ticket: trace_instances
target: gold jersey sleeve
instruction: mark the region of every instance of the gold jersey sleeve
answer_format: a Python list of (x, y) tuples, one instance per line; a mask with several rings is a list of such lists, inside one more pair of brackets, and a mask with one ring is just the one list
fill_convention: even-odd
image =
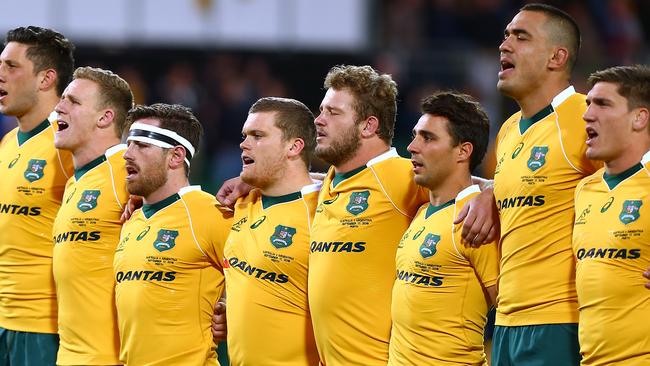
[(400, 238), (421, 205), (428, 201), (428, 193), (413, 183), (412, 165), (409, 160), (400, 158), (394, 149), (367, 162), (367, 166), (344, 176), (335, 176), (332, 167), (323, 183), (312, 227), (309, 264), (309, 302), (320, 358), (325, 365), (385, 365), (388, 359), (388, 348), (391, 324), (390, 316), (392, 287), (395, 279), (395, 255)]
[(573, 248), (577, 262), (576, 279), (580, 313), (579, 338), (583, 365), (650, 365), (650, 334), (646, 323), (650, 316), (650, 291), (644, 288), (645, 279), (641, 276), (650, 262), (650, 171), (640, 163), (631, 169), (617, 176), (604, 175), (604, 169), (585, 179), (577, 188), (575, 198), (576, 215), (573, 233)]
[(121, 228), (120, 217), (128, 198), (125, 163), (122, 157), (127, 145), (117, 145), (101, 156), (75, 171), (75, 175), (68, 182), (64, 195), (64, 200), (54, 222), (53, 235), (54, 246), (53, 257), (53, 270), (57, 293), (58, 307), (58, 330), (60, 342), (57, 365), (119, 365), (119, 337), (117, 328), (114, 298), (113, 255), (119, 240)]
[(211, 321), (214, 305), (223, 291), (224, 279), (222, 270), (223, 250), (231, 222), (212, 195), (200, 191), (200, 187), (184, 187), (179, 193), (153, 205), (146, 205), (136, 211), (123, 227), (120, 240), (114, 258), (116, 303), (121, 346), (120, 358), (125, 364), (158, 366), (213, 365), (218, 364), (211, 332)]
[(462, 224), (453, 225), (454, 220), (466, 202), (480, 192), (478, 186), (471, 186), (460, 192), (456, 199), (440, 206), (424, 205), (402, 237), (396, 255), (397, 275), (392, 295), (392, 329), (390, 343), (389, 365), (488, 365), (483, 343), (487, 314), (491, 305), (483, 290), (495, 285), (498, 277), (498, 251), (495, 243), (484, 245), (476, 249), (464, 247), (461, 243)]
[(46, 120), (29, 133), (19, 132), (17, 128), (5, 135), (0, 144), (0, 243), (0, 327), (18, 331), (44, 333), (57, 333), (57, 308), (55, 288), (52, 272), (52, 225), (61, 203), (66, 182), (73, 172), (72, 158), (70, 154), (54, 148), (54, 127), (52, 122)]
[(233, 222), (225, 249), (225, 268), (227, 295), (228, 345), (230, 365), (267, 366), (279, 365), (298, 366), (318, 365), (319, 360), (313, 333), (307, 298), (307, 281), (310, 229), (318, 197), (319, 184), (304, 187), (301, 191), (281, 197), (263, 197), (257, 189), (236, 204)]
[(586, 108), (585, 96), (574, 92), (571, 86), (558, 96), (537, 121), (525, 128), (519, 112), (504, 123), (498, 135), (497, 160), (494, 183), (494, 193), (499, 211), (501, 224), (501, 254), (498, 302), (496, 324), (504, 326), (568, 323), (578, 323), (577, 298), (575, 287), (575, 265), (571, 248), (574, 190), (579, 181), (597, 169), (585, 156), (586, 133), (582, 116)]

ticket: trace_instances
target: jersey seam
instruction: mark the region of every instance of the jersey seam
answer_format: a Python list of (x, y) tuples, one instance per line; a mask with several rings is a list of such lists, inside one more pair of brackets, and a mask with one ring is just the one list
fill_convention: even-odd
[(460, 312), (462, 315), (461, 317), (462, 321), (463, 335), (467, 344), (471, 344), (470, 340), (468, 336), (467, 331), (465, 324), (467, 320), (464, 310), (466, 305), (468, 290), (469, 292), (469, 285), (470, 277), (474, 272), (474, 268), (470, 265), (471, 270), (466, 274), (464, 284), (465, 282), (463, 298), (461, 307)]
[(458, 254), (458, 258), (463, 260), (467, 260), (460, 252), (456, 244), (455, 236), (454, 233), (454, 229), (453, 218), (455, 218), (457, 213), (457, 203), (454, 203), (454, 208), (452, 217), (451, 230), (451, 235), (452, 243), (457, 254)]
[(381, 181), (377, 175), (373, 166), (369, 166), (369, 167), (376, 179), (379, 186), (381, 190), (388, 199), (392, 206), (401, 214), (406, 217), (411, 218), (413, 217), (409, 215), (404, 212), (398, 208), (396, 204), (391, 197), (387, 192), (384, 187)]
[(58, 161), (62, 171), (66, 178), (67, 181), (70, 177), (67, 172), (65, 166), (64, 166), (62, 157), (61, 157), (59, 149), (56, 149), (55, 147), (55, 149), (57, 156)]
[(306, 211), (308, 232), (311, 233), (311, 219), (309, 210), (309, 206), (303, 196), (302, 198), (302, 202), (304, 207)]
[(106, 163), (108, 164), (111, 183), (115, 199), (120, 209), (123, 210), (124, 208), (121, 202), (120, 203), (119, 195), (118, 195), (115, 183), (115, 178), (113, 172), (113, 167), (110, 161), (107, 158)]
[(190, 231), (196, 245), (199, 250), (203, 255), (203, 256), (208, 257), (199, 244), (194, 231), (193, 224), (189, 210), (185, 201), (181, 195), (180, 197), (181, 201), (182, 201), (187, 214), (187, 219), (188, 217)]
[(567, 154), (564, 147), (564, 143), (562, 137), (562, 130), (560, 126), (559, 119), (559, 115), (558, 111), (554, 111), (555, 117), (555, 124), (557, 129), (560, 148), (567, 163), (577, 172), (582, 174), (586, 174), (583, 170), (579, 169), (572, 163)]

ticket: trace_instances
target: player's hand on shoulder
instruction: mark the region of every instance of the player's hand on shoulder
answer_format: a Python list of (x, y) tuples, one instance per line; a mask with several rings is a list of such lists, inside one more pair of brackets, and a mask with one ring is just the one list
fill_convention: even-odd
[(498, 240), (500, 235), (500, 224), (498, 211), (494, 197), (493, 190), (490, 186), (467, 202), (462, 209), (455, 220), (454, 225), (464, 221), (461, 235), (463, 244), (475, 247)]
[(214, 342), (217, 343), (226, 340), (227, 336), (226, 308), (226, 303), (220, 300), (216, 303), (214, 307), (214, 311), (212, 319), (212, 324), (211, 328)]
[(240, 177), (237, 177), (226, 180), (218, 191), (215, 197), (221, 203), (226, 206), (233, 207), (238, 198), (242, 197), (249, 193), (252, 189), (252, 187), (242, 181)]
[[(650, 265), (643, 274), (644, 277), (650, 281)], [(646, 288), (649, 289), (650, 289), (650, 282), (647, 282), (645, 285)]]
[(126, 204), (123, 212), (120, 218), (120, 222), (123, 224), (124, 223), (130, 218), (134, 211), (143, 206), (143, 198), (139, 196), (131, 195), (130, 195), (129, 199)]

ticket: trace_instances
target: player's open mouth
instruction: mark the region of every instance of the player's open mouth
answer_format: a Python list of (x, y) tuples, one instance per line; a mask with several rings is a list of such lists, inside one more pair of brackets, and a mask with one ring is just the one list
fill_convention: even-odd
[(247, 156), (243, 156), (242, 154), (242, 159), (243, 167), (245, 167), (254, 163), (255, 162), (254, 159), (251, 158)]
[(514, 70), (515, 66), (509, 59), (502, 58), (500, 61), (501, 71), (499, 72), (499, 76), (502, 76), (511, 71)]
[(62, 131), (68, 128), (69, 126), (67, 122), (61, 120), (57, 120), (57, 125), (58, 131)]
[(587, 127), (586, 130), (587, 135), (587, 139), (586, 141), (587, 145), (591, 144), (598, 136), (598, 134), (593, 128), (589, 127)]
[(6, 90), (2, 89), (0, 89), (0, 100), (8, 94)]
[(134, 178), (135, 175), (137, 175), (138, 171), (134, 166), (130, 165), (126, 165), (127, 177), (125, 178), (130, 179)]
[(423, 167), (423, 164), (415, 160), (411, 159), (411, 164), (412, 162), (414, 172), (418, 173), (417, 172), (418, 170)]

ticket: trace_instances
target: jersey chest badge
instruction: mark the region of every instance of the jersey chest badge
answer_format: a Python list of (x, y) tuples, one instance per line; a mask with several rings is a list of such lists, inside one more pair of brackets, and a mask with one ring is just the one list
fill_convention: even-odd
[(97, 207), (97, 200), (102, 191), (98, 190), (84, 190), (81, 195), (81, 197), (77, 204), (78, 209), (82, 212), (86, 212), (91, 210)]
[(27, 168), (24, 173), (24, 177), (30, 182), (36, 181), (40, 179), (44, 176), (44, 168), (47, 162), (41, 159), (30, 159), (27, 165)]
[(179, 232), (175, 230), (160, 229), (158, 232), (157, 237), (153, 244), (154, 248), (161, 252), (166, 251), (172, 249), (175, 245), (175, 239), (179, 236)]
[(641, 200), (625, 200), (621, 211), (619, 215), (619, 218), (622, 223), (626, 225), (637, 220), (640, 216), (639, 210), (643, 203)]
[(368, 200), (371, 193), (367, 190), (363, 191), (357, 192), (352, 192), (349, 202), (345, 209), (350, 213), (356, 216), (362, 213), (368, 209)]
[(420, 255), (425, 259), (429, 258), (436, 254), (437, 250), (436, 247), (440, 240), (440, 236), (432, 233), (427, 233), (423, 242), (419, 248)]
[(296, 229), (294, 228), (281, 225), (276, 226), (274, 234), (270, 237), (270, 241), (273, 246), (278, 249), (289, 247), (292, 243), (292, 238), (296, 233)]
[(549, 150), (548, 146), (534, 146), (531, 151), (531, 155), (527, 162), (528, 168), (533, 172), (541, 168), (546, 162), (546, 156)]

